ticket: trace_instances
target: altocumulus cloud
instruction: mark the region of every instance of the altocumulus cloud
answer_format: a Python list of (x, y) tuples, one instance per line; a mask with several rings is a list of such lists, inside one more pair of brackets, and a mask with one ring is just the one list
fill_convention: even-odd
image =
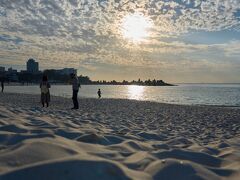
[[(159, 65), (163, 70), (176, 69), (180, 65), (186, 64), (183, 68), (205, 69), (208, 68), (214, 69), (214, 64), (219, 68), (224, 69), (224, 65), (230, 69), (240, 63), (235, 59), (239, 58), (239, 39), (229, 39), (229, 41), (223, 44), (191, 44), (178, 39), (182, 34), (192, 33), (196, 31), (217, 32), (228, 30), (236, 33), (236, 37), (240, 35), (240, 4), (239, 0), (128, 0), (1, 0), (0, 7), (0, 64), (14, 64), (19, 65), (24, 64), (27, 58), (32, 57), (36, 57), (40, 62), (43, 67), (74, 67), (81, 68), (81, 66), (88, 69), (97, 71), (98, 65), (112, 65), (117, 67), (154, 68)], [(151, 30), (149, 41), (138, 45), (134, 45), (122, 38), (120, 25), (123, 18), (130, 13), (138, 12), (147, 16), (152, 20), (154, 25)], [(165, 40), (170, 38), (175, 37), (175, 40)]]

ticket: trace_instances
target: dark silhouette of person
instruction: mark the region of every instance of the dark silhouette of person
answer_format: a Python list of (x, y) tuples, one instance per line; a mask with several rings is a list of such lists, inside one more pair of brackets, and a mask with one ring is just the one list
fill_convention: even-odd
[(101, 90), (99, 88), (97, 94), (98, 94), (98, 98), (101, 98)]
[(72, 97), (74, 107), (71, 109), (79, 109), (78, 97), (78, 93), (79, 91), (80, 85), (79, 81), (77, 77), (74, 73), (71, 73), (70, 75), (72, 82), (71, 81), (72, 87), (72, 92), (73, 90)]
[(1, 82), (1, 92), (5, 91), (4, 90), (4, 79), (2, 77)]
[(48, 78), (45, 74), (42, 78), (42, 82), (40, 83), (41, 95), (41, 102), (43, 107), (45, 106), (45, 102), (47, 107), (49, 106), (50, 98), (50, 93), (49, 88), (51, 87), (48, 81)]

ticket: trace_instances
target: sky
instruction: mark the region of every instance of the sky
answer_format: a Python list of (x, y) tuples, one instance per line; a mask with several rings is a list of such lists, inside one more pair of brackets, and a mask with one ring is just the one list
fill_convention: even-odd
[(240, 83), (240, 0), (112, 0), (0, 0), (0, 66), (11, 67), (21, 70), (26, 68), (26, 62), (29, 58), (33, 58), (39, 62), (41, 69), (61, 68), (70, 67), (78, 69), (78, 74), (86, 75), (95, 80), (114, 80), (152, 79), (162, 79), (167, 82), (174, 83)]

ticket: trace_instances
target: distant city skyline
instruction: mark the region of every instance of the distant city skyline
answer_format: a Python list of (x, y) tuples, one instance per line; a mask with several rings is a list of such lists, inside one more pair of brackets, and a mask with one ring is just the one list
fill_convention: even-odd
[(31, 58), (26, 61), (24, 66), (26, 67), (22, 68), (14, 68), (14, 66), (0, 66), (0, 71), (6, 71), (13, 69), (16, 71), (21, 72), (35, 73), (44, 72), (46, 70), (56, 70), (63, 74), (69, 74), (73, 73), (77, 74), (77, 69), (73, 68), (63, 68), (53, 69), (55, 68), (47, 69), (39, 69), (39, 65), (40, 65), (35, 59)]
[[(0, 69), (3, 70), (8, 71), (8, 69), (13, 69), (18, 71), (19, 72), (24, 71), (32, 73), (34, 73), (47, 70), (53, 69), (60, 70), (64, 70), (68, 71), (73, 69), (75, 68), (66, 68), (68, 67), (62, 68), (53, 68), (45, 69), (47, 68), (42, 69), (38, 66), (42, 65), (40, 64), (35, 59), (31, 58), (27, 60), (26, 60), (25, 64), (20, 66), (10, 65), (0, 65)], [(70, 73), (75, 73), (71, 71)], [(75, 70), (77, 70), (76, 68)]]
[(25, 69), (25, 63), (27, 59), (32, 58), (39, 62), (39, 70), (50, 69), (75, 68), (81, 74), (89, 76), (94, 80), (110, 80), (114, 79), (118, 81), (138, 79), (162, 79), (170, 83), (240, 83), (240, 0), (223, 1), (201, 0), (140, 1), (127, 1), (123, 0), (115, 1), (87, 1), (73, 0), (60, 2), (56, 0), (46, 1), (40, 0), (32, 1), (2, 0), (0, 6), (0, 66), (11, 67), (18, 70)]
[(6, 81), (17, 82), (29, 82), (33, 81), (35, 82), (39, 81), (39, 80), (44, 73), (48, 73), (50, 72), (56, 74), (56, 77), (53, 78), (55, 79), (59, 78), (59, 80), (64, 81), (64, 79), (60, 79), (64, 77), (64, 78), (69, 77), (69, 75), (73, 73), (76, 74), (77, 74), (77, 69), (71, 68), (51, 69), (46, 69), (40, 70), (39, 67), (39, 62), (32, 58), (31, 58), (26, 61), (24, 69), (15, 69), (12, 67), (0, 66), (0, 78), (2, 78), (6, 80)]

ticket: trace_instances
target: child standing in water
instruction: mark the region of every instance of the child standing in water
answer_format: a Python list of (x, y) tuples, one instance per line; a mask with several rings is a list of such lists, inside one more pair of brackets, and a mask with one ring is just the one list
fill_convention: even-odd
[(97, 94), (98, 94), (98, 98), (101, 98), (101, 90), (99, 88)]
[(41, 94), (41, 102), (43, 107), (44, 107), (46, 102), (47, 107), (49, 106), (50, 98), (50, 90), (49, 92), (50, 84), (49, 85), (48, 80), (47, 76), (43, 76), (42, 81), (40, 84)]

